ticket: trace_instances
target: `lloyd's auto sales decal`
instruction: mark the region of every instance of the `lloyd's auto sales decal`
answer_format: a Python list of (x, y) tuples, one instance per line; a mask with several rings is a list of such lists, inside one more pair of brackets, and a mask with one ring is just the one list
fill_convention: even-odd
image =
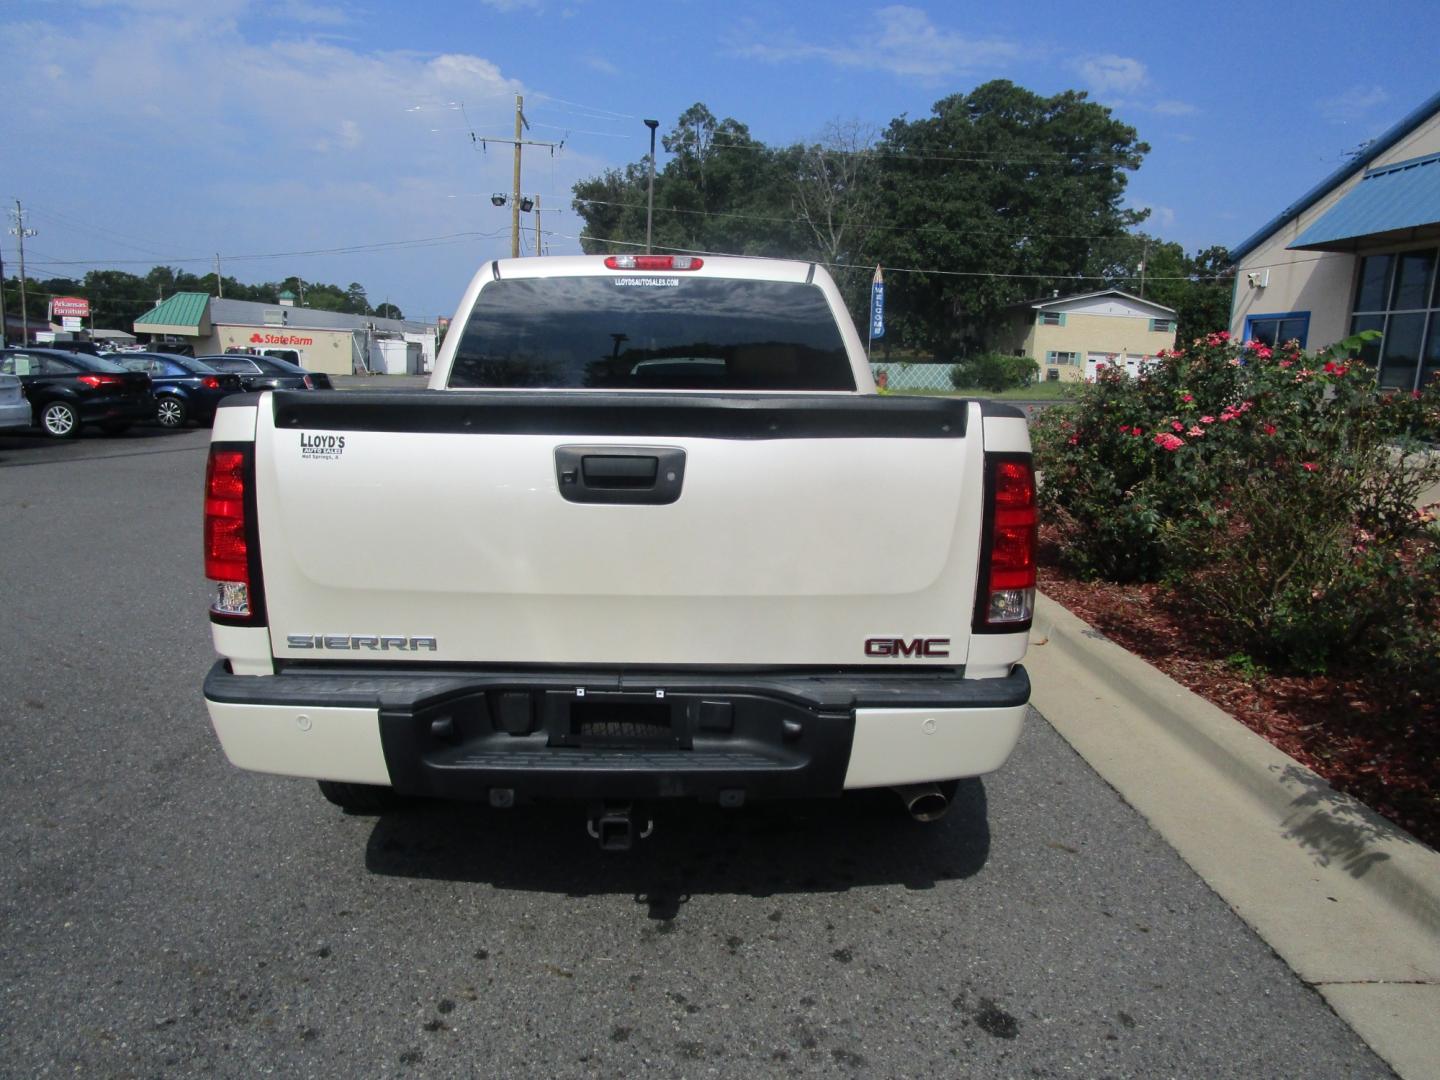
[(300, 437), (300, 449), (302, 459), (313, 460), (338, 460), (343, 454), (346, 443), (346, 436), (326, 433), (311, 433), (301, 432)]

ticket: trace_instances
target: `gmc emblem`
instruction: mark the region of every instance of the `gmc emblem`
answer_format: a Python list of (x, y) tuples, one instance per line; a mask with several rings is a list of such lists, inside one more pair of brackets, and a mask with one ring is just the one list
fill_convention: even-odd
[(908, 640), (897, 638), (870, 638), (865, 641), (865, 655), (871, 657), (908, 657), (949, 658), (950, 638), (917, 638)]

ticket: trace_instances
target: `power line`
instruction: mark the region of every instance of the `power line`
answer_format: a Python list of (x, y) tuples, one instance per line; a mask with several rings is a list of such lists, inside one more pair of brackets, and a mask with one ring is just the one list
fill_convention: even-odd
[[(932, 268), (905, 267), (885, 265), (885, 272), (976, 278), (1098, 281), (1111, 281), (1117, 278), (1128, 278), (1136, 275), (1089, 275), (1059, 272), (1043, 273), (1010, 273), (983, 271), (961, 271)], [(656, 249), (677, 254), (741, 258), (763, 258), (759, 256), (711, 250), (684, 248), (655, 244)], [(1190, 276), (1162, 276), (1148, 275), (1150, 281), (1172, 281), (1199, 282), (1223, 280), (1228, 275)], [(830, 268), (873, 270), (873, 264), (857, 264), (833, 262), (817, 259), (800, 259)], [(585, 235), (584, 240), (599, 243), (613, 244), (624, 247), (643, 248), (643, 243)], [(580, 242), (583, 238), (557, 232), (558, 236)]]
[[(878, 146), (855, 151), (821, 150), (822, 153), (842, 154), (849, 153), (861, 156), (873, 156), (891, 160), (962, 162), (977, 164), (1025, 164), (1056, 165), (1105, 164), (1129, 166), (1130, 157), (1125, 155), (1085, 154), (1066, 154), (1060, 151), (1034, 151), (1028, 156), (1010, 156), (1008, 151), (967, 151), (950, 154), (917, 153)], [(711, 133), (711, 144), (729, 149), (776, 152), (799, 148), (809, 150), (802, 144), (778, 147), (760, 142), (725, 141), (730, 137), (723, 133)]]
[[(680, 214), (729, 218), (787, 224), (804, 224), (806, 219), (799, 216), (791, 217), (748, 214), (736, 212), (696, 210), (656, 206), (656, 211)], [(989, 235), (1002, 235), (1017, 241), (1028, 239), (1079, 239), (1147, 241), (1145, 237), (1127, 233), (1111, 234), (1084, 234), (1037, 232), (1029, 231), (1013, 236), (1000, 230), (996, 230)], [(872, 225), (856, 226), (862, 230), (875, 230), (897, 232), (919, 232), (938, 231), (956, 233), (948, 226), (939, 223), (919, 226)], [(576, 197), (572, 201), (588, 204), (633, 209), (645, 209), (645, 205)], [(967, 233), (958, 235), (973, 235), (973, 231)]]
[[(279, 252), (226, 255), (226, 261), (249, 261), (390, 251), (407, 248), (419, 248), (459, 243), (477, 239), (494, 239), (504, 235), (502, 231), (469, 231), (429, 237), (329, 248)], [(168, 264), (213, 263), (214, 254), (208, 256), (190, 257), (157, 257), (151, 260), (127, 259), (67, 259), (47, 258), (40, 264), (50, 266), (153, 265)]]

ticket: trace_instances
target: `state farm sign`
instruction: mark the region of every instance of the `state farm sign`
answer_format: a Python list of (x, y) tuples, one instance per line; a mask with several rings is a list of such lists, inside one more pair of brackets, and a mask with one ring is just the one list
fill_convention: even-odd
[(85, 318), (90, 316), (90, 308), (88, 299), (76, 297), (54, 297), (51, 301), (51, 308), (52, 318), (74, 317)]
[(306, 336), (262, 333), (257, 332), (251, 335), (249, 342), (253, 345), (298, 346), (314, 345), (314, 338)]

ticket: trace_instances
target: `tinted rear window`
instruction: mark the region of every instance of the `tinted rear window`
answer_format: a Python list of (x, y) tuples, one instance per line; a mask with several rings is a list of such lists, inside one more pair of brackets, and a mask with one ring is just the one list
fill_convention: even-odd
[(123, 365), (107, 358), (83, 353), (67, 353), (65, 359), (81, 369), (93, 372), (119, 373), (129, 371)]
[(500, 280), (481, 289), (458, 348), (447, 385), (456, 388), (522, 387), (527, 388), (787, 390), (855, 390), (854, 380), (840, 331), (819, 287), (803, 284), (660, 276), (627, 276)]

